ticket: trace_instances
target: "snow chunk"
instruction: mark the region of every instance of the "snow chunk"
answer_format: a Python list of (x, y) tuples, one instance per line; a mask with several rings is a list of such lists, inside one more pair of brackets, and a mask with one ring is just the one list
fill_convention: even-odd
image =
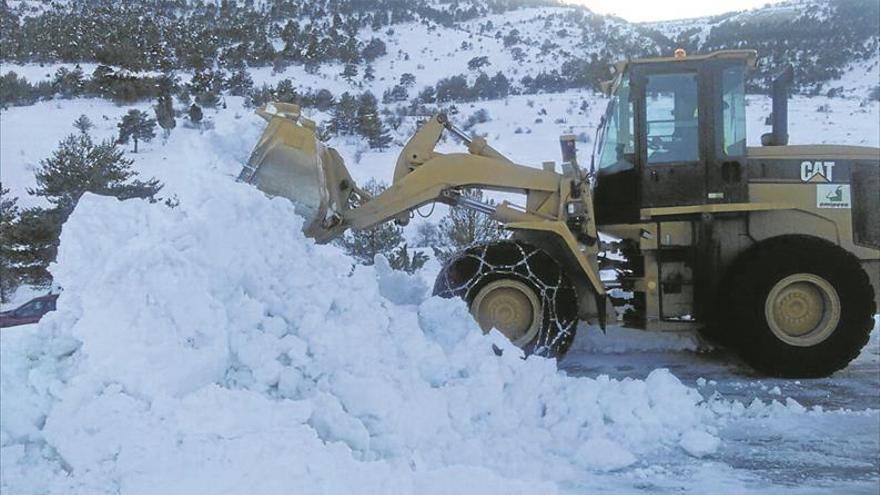
[(638, 460), (633, 454), (616, 443), (603, 438), (594, 438), (586, 441), (579, 450), (579, 454), (587, 465), (599, 470), (606, 471), (618, 470), (633, 464)]
[(720, 438), (701, 430), (691, 430), (682, 435), (679, 445), (691, 456), (699, 458), (715, 453), (720, 445)]

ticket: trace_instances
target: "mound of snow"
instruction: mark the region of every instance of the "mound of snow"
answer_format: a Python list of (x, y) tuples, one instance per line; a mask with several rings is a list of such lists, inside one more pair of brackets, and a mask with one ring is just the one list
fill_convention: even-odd
[[(86, 195), (64, 228), (58, 261), (52, 270), (63, 290), (57, 310), (42, 321), (35, 334), (4, 350), (2, 374), (2, 484), (12, 492), (87, 493), (288, 493), (293, 486), (303, 493), (489, 493), (554, 493), (557, 483), (582, 481), (592, 473), (634, 465), (641, 456), (678, 449), (683, 432), (712, 434), (711, 415), (698, 393), (661, 369), (643, 381), (571, 378), (557, 371), (554, 360), (525, 359), (499, 335), (482, 336), (459, 301), (428, 298), (424, 282), (386, 269), (357, 266), (334, 247), (318, 246), (303, 237), (291, 205), (224, 178), (210, 184), (213, 192), (171, 209), (163, 205)], [(504, 350), (497, 357), (492, 344)]]

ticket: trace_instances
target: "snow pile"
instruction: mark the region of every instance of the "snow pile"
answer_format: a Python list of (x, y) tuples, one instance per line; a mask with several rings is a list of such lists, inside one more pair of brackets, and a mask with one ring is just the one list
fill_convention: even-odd
[(205, 184), (175, 207), (86, 195), (65, 227), (54, 275), (64, 289), (55, 312), (13, 347), (4, 345), (2, 364), (2, 485), (12, 493), (554, 493), (559, 486), (575, 486), (602, 472), (624, 468), (658, 456), (709, 455), (718, 444), (713, 413), (698, 394), (661, 369), (643, 380), (567, 378), (550, 359), (524, 359), (498, 335), (481, 336), (461, 302), (430, 297), (425, 282), (379, 267), (356, 267), (334, 247), (318, 246), (303, 238), (291, 205), (220, 176), (193, 172)]

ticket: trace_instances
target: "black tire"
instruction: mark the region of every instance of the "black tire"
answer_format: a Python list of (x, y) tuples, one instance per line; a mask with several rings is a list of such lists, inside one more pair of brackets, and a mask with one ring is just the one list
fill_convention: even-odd
[(433, 291), (434, 295), (447, 298), (460, 297), (470, 306), (480, 290), (488, 284), (501, 279), (513, 279), (524, 283), (534, 292), (541, 304), (541, 318), (538, 331), (534, 339), (522, 346), (525, 353), (558, 358), (564, 357), (573, 342), (578, 322), (577, 297), (574, 287), (559, 265), (548, 253), (533, 246), (517, 241), (500, 241), (471, 247), (456, 255), (443, 269), (436, 280)]
[[(729, 331), (721, 316), (724, 312), (715, 311), (711, 316), (708, 324), (699, 328), (699, 333), (706, 341), (714, 346), (719, 346), (725, 348), (734, 348), (735, 342), (732, 336), (734, 333)], [(718, 297), (718, 300), (728, 300), (727, 295)]]
[[(876, 310), (873, 290), (868, 277), (855, 256), (835, 244), (818, 238), (801, 235), (785, 235), (765, 241), (749, 249), (736, 260), (730, 269), (718, 303), (721, 323), (726, 334), (723, 339), (730, 342), (742, 359), (758, 370), (773, 376), (810, 378), (827, 376), (845, 367), (856, 357), (867, 342), (873, 326), (873, 316)], [(799, 345), (793, 345), (780, 337), (771, 328), (765, 304), (775, 286), (791, 276), (821, 277), (826, 282), (831, 295), (837, 295), (839, 312), (825, 311), (823, 315), (839, 313), (839, 317), (830, 317), (824, 339), (817, 342), (799, 341)]]

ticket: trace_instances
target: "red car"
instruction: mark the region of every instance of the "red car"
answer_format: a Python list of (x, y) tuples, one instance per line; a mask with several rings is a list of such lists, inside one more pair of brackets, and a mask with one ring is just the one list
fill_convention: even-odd
[(56, 302), (58, 295), (49, 294), (35, 298), (13, 310), (0, 312), (0, 328), (36, 323), (47, 313), (56, 309)]

